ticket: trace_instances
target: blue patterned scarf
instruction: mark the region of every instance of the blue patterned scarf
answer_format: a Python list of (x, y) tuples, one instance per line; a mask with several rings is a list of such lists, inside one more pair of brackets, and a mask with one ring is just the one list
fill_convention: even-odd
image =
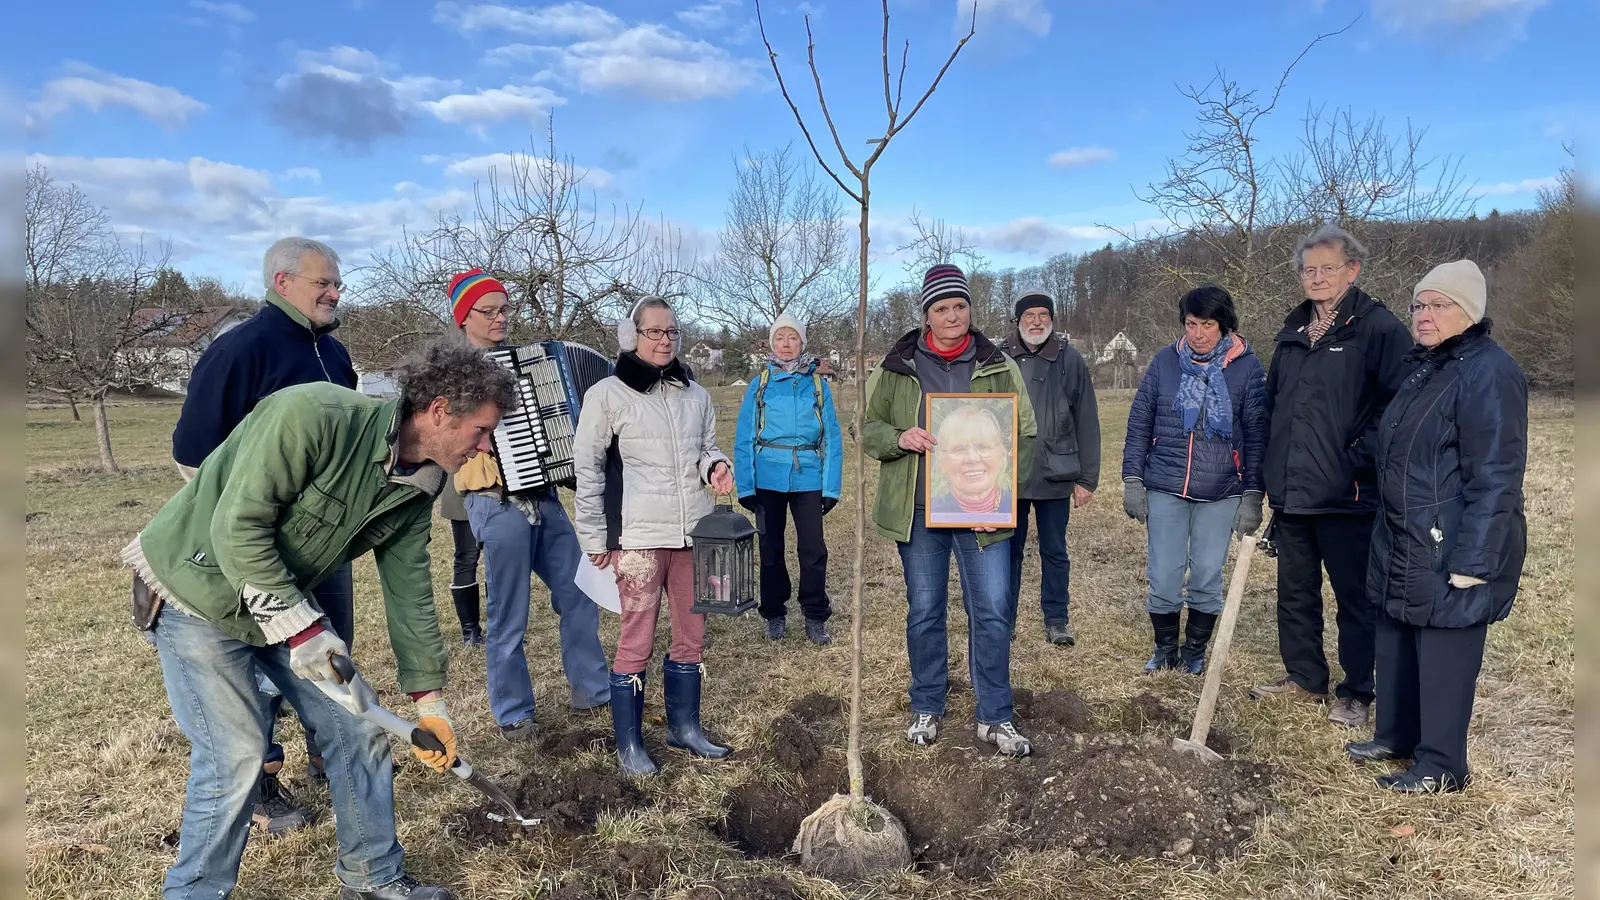
[(1223, 371), (1236, 337), (1230, 334), (1222, 338), (1210, 352), (1198, 355), (1188, 348), (1186, 338), (1180, 338), (1175, 345), (1180, 369), (1180, 382), (1173, 409), (1181, 414), (1185, 433), (1194, 431), (1204, 414), (1204, 436), (1210, 439), (1228, 439), (1232, 437), (1233, 411)]

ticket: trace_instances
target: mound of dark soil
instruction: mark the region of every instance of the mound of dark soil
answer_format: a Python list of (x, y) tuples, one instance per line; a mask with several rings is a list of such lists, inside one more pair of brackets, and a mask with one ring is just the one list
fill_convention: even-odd
[(602, 773), (587, 768), (553, 774), (537, 772), (528, 774), (513, 788), (506, 789), (525, 817), (542, 819), (538, 826), (524, 826), (508, 821), (496, 821), (489, 815), (501, 816), (505, 811), (491, 803), (480, 804), (463, 811), (461, 836), (466, 841), (476, 843), (505, 843), (539, 831), (577, 834), (591, 830), (601, 813), (632, 808), (640, 805), (642, 794), (636, 787), (615, 772)]
[(540, 742), (540, 756), (547, 758), (567, 758), (584, 751), (615, 752), (614, 735), (610, 729), (592, 728), (581, 728), (576, 730), (545, 733)]
[[(908, 828), (914, 853), (921, 865), (967, 878), (991, 876), (1007, 854), (1017, 850), (1064, 850), (1115, 857), (1223, 858), (1251, 835), (1270, 798), (1270, 770), (1248, 761), (1203, 762), (1170, 749), (1170, 727), (1141, 734), (1092, 731), (1096, 711), (1078, 695), (1066, 692), (1019, 693), (1019, 719), (1036, 744), (1033, 757), (1003, 760), (968, 727), (949, 720), (938, 744), (906, 760), (885, 761), (869, 754), (863, 761), (869, 795), (901, 819)], [(792, 783), (752, 782), (732, 792), (720, 833), (745, 852), (763, 856), (787, 855), (801, 820), (847, 784), (838, 718), (813, 715), (821, 701), (809, 696), (774, 722), (772, 760), (792, 777)], [(1112, 721), (1136, 717), (1148, 723), (1174, 725), (1178, 716), (1148, 693), (1103, 716)]]

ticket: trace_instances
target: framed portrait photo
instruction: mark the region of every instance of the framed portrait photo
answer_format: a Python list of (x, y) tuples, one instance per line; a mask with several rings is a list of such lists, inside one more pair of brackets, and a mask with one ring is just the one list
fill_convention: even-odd
[(1018, 400), (1016, 393), (931, 393), (926, 396), (925, 422), (936, 443), (925, 456), (925, 525), (930, 528), (1016, 527)]

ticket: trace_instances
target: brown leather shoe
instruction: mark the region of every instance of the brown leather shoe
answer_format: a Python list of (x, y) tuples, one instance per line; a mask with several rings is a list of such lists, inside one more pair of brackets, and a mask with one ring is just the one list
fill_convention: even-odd
[(1339, 698), (1332, 706), (1327, 717), (1330, 722), (1347, 727), (1353, 728), (1364, 727), (1369, 721), (1370, 709), (1369, 705), (1361, 701), (1349, 698)]
[(1256, 700), (1286, 699), (1301, 700), (1319, 702), (1325, 699), (1325, 695), (1310, 692), (1286, 675), (1282, 678), (1269, 684), (1255, 687), (1250, 691), (1250, 696)]

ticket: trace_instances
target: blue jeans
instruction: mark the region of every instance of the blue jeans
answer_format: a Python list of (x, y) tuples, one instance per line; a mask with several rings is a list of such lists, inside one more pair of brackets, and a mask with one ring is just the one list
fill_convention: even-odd
[(508, 726), (535, 716), (535, 696), (523, 646), (530, 613), (530, 575), (535, 572), (550, 590), (552, 610), (557, 614), (562, 659), (574, 709), (588, 709), (606, 704), (610, 699), (609, 666), (598, 636), (599, 607), (574, 584), (581, 553), (573, 527), (553, 491), (547, 491), (536, 501), (541, 524), (534, 526), (517, 507), (486, 495), (472, 494), (464, 498), (473, 533), (483, 545), (487, 597), (485, 606), (487, 686), (492, 714), (499, 725)]
[(907, 646), (912, 676), (909, 693), (913, 713), (945, 715), (948, 677), (948, 579), (951, 554), (955, 556), (969, 632), (967, 658), (977, 704), (977, 718), (980, 724), (997, 724), (1013, 720), (1013, 709), (1009, 667), (1011, 626), (1016, 610), (1010, 599), (1010, 550), (1007, 541), (999, 541), (979, 549), (976, 533), (969, 529), (930, 529), (925, 527), (923, 511), (915, 510), (910, 541), (897, 544), (903, 564), (907, 589)]
[(1067, 529), (1072, 503), (1071, 497), (1057, 500), (1035, 500), (1017, 499), (1017, 527), (1010, 541), (1011, 584), (1010, 597), (1013, 627), (1020, 598), (1020, 579), (1026, 544), (1030, 507), (1037, 522), (1037, 538), (1041, 560), (1041, 581), (1040, 604), (1045, 624), (1066, 624), (1069, 620), (1069, 592), (1070, 562), (1067, 549)]
[(385, 733), (329, 700), (310, 682), (292, 675), (286, 643), (257, 648), (231, 637), (208, 622), (168, 605), (162, 612), (154, 633), (169, 702), (180, 728), (191, 743), (190, 766), (177, 859), (167, 871), (162, 894), (168, 900), (226, 897), (234, 887), (247, 838), (267, 741), (267, 701), (255, 685), (258, 668), (268, 676), (318, 734), (326, 763), (338, 844), (335, 873), (343, 884), (361, 891), (391, 883), (403, 874), (403, 849), (396, 840), (390, 747)]
[[(354, 646), (353, 577), (351, 564), (346, 563), (309, 591), (315, 603), (323, 612), (335, 633), (353, 650)], [(276, 720), (283, 703), (283, 695), (264, 672), (257, 671), (258, 688), (269, 700), (266, 764), (282, 763), (284, 759), (283, 746), (275, 741)], [(301, 719), (308, 759), (321, 757), (315, 730), (305, 718)]]
[(1148, 537), (1147, 576), (1149, 583), (1148, 612), (1154, 614), (1181, 613), (1184, 603), (1184, 580), (1187, 572), (1187, 601), (1192, 610), (1218, 615), (1223, 607), (1223, 572), (1229, 547), (1233, 540), (1232, 526), (1240, 501), (1238, 496), (1208, 502), (1191, 500), (1154, 490), (1148, 492)]

